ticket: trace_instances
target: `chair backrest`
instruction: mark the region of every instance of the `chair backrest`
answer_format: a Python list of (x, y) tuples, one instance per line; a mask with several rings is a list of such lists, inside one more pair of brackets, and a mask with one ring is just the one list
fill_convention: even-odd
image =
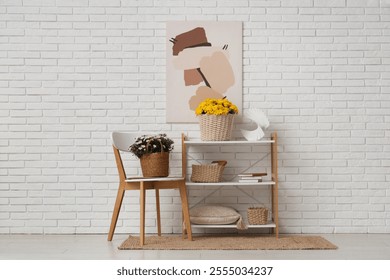
[(125, 152), (129, 152), (129, 147), (134, 143), (137, 138), (143, 135), (150, 135), (150, 133), (140, 132), (134, 133), (116, 132), (112, 132), (111, 137), (112, 143), (115, 149), (114, 150), (115, 157), (117, 165), (119, 176), (121, 181), (124, 181), (126, 178), (126, 174), (121, 157), (119, 150), (120, 151)]
[(143, 134), (140, 133), (134, 133), (116, 132), (112, 132), (111, 137), (113, 146), (121, 151), (125, 152), (129, 152), (129, 147), (136, 141), (134, 140)]

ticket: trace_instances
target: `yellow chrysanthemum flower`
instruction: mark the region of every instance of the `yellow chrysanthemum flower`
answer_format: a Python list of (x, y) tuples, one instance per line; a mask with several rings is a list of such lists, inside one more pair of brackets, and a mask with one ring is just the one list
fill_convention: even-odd
[(238, 109), (236, 105), (233, 104), (228, 100), (226, 98), (220, 99), (207, 98), (199, 104), (195, 111), (196, 116), (197, 115), (205, 114), (212, 115), (219, 115), (236, 114), (238, 113)]

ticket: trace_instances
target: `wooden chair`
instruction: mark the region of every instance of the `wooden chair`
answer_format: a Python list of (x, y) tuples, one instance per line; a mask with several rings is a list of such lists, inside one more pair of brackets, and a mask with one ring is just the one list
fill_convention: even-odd
[(159, 197), (159, 191), (162, 189), (179, 189), (181, 198), (183, 217), (187, 232), (188, 239), (192, 241), (192, 235), (189, 212), (187, 195), (185, 181), (185, 177), (165, 177), (147, 178), (141, 177), (131, 178), (127, 178), (121, 157), (120, 152), (128, 152), (129, 147), (141, 133), (135, 134), (129, 133), (113, 132), (111, 136), (113, 147), (115, 157), (119, 175), (119, 186), (116, 200), (112, 217), (110, 229), (108, 235), (108, 241), (112, 240), (118, 218), (124, 195), (126, 190), (140, 190), (140, 242), (141, 246), (144, 245), (145, 235), (145, 208), (146, 190), (155, 190), (157, 217), (157, 225), (158, 235), (161, 236), (160, 204)]

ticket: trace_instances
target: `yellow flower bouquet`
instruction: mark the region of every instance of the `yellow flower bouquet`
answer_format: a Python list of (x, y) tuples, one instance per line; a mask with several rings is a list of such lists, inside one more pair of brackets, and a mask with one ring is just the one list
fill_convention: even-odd
[(202, 102), (197, 107), (195, 112), (198, 116), (203, 114), (210, 115), (221, 115), (236, 114), (238, 113), (238, 109), (236, 105), (235, 105), (227, 99), (226, 98), (220, 99), (207, 98)]
[(206, 141), (223, 141), (230, 140), (232, 132), (234, 116), (236, 114), (238, 114), (238, 110), (237, 106), (225, 98), (219, 99), (207, 98), (199, 104), (195, 111), (195, 113), (199, 119), (201, 136), (201, 140)]

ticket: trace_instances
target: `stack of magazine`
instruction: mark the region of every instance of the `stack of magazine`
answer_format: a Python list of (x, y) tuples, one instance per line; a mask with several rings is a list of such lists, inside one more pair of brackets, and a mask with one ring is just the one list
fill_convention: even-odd
[(239, 180), (239, 182), (244, 183), (255, 183), (262, 182), (263, 177), (267, 175), (267, 173), (240, 173), (242, 174), (238, 174)]

